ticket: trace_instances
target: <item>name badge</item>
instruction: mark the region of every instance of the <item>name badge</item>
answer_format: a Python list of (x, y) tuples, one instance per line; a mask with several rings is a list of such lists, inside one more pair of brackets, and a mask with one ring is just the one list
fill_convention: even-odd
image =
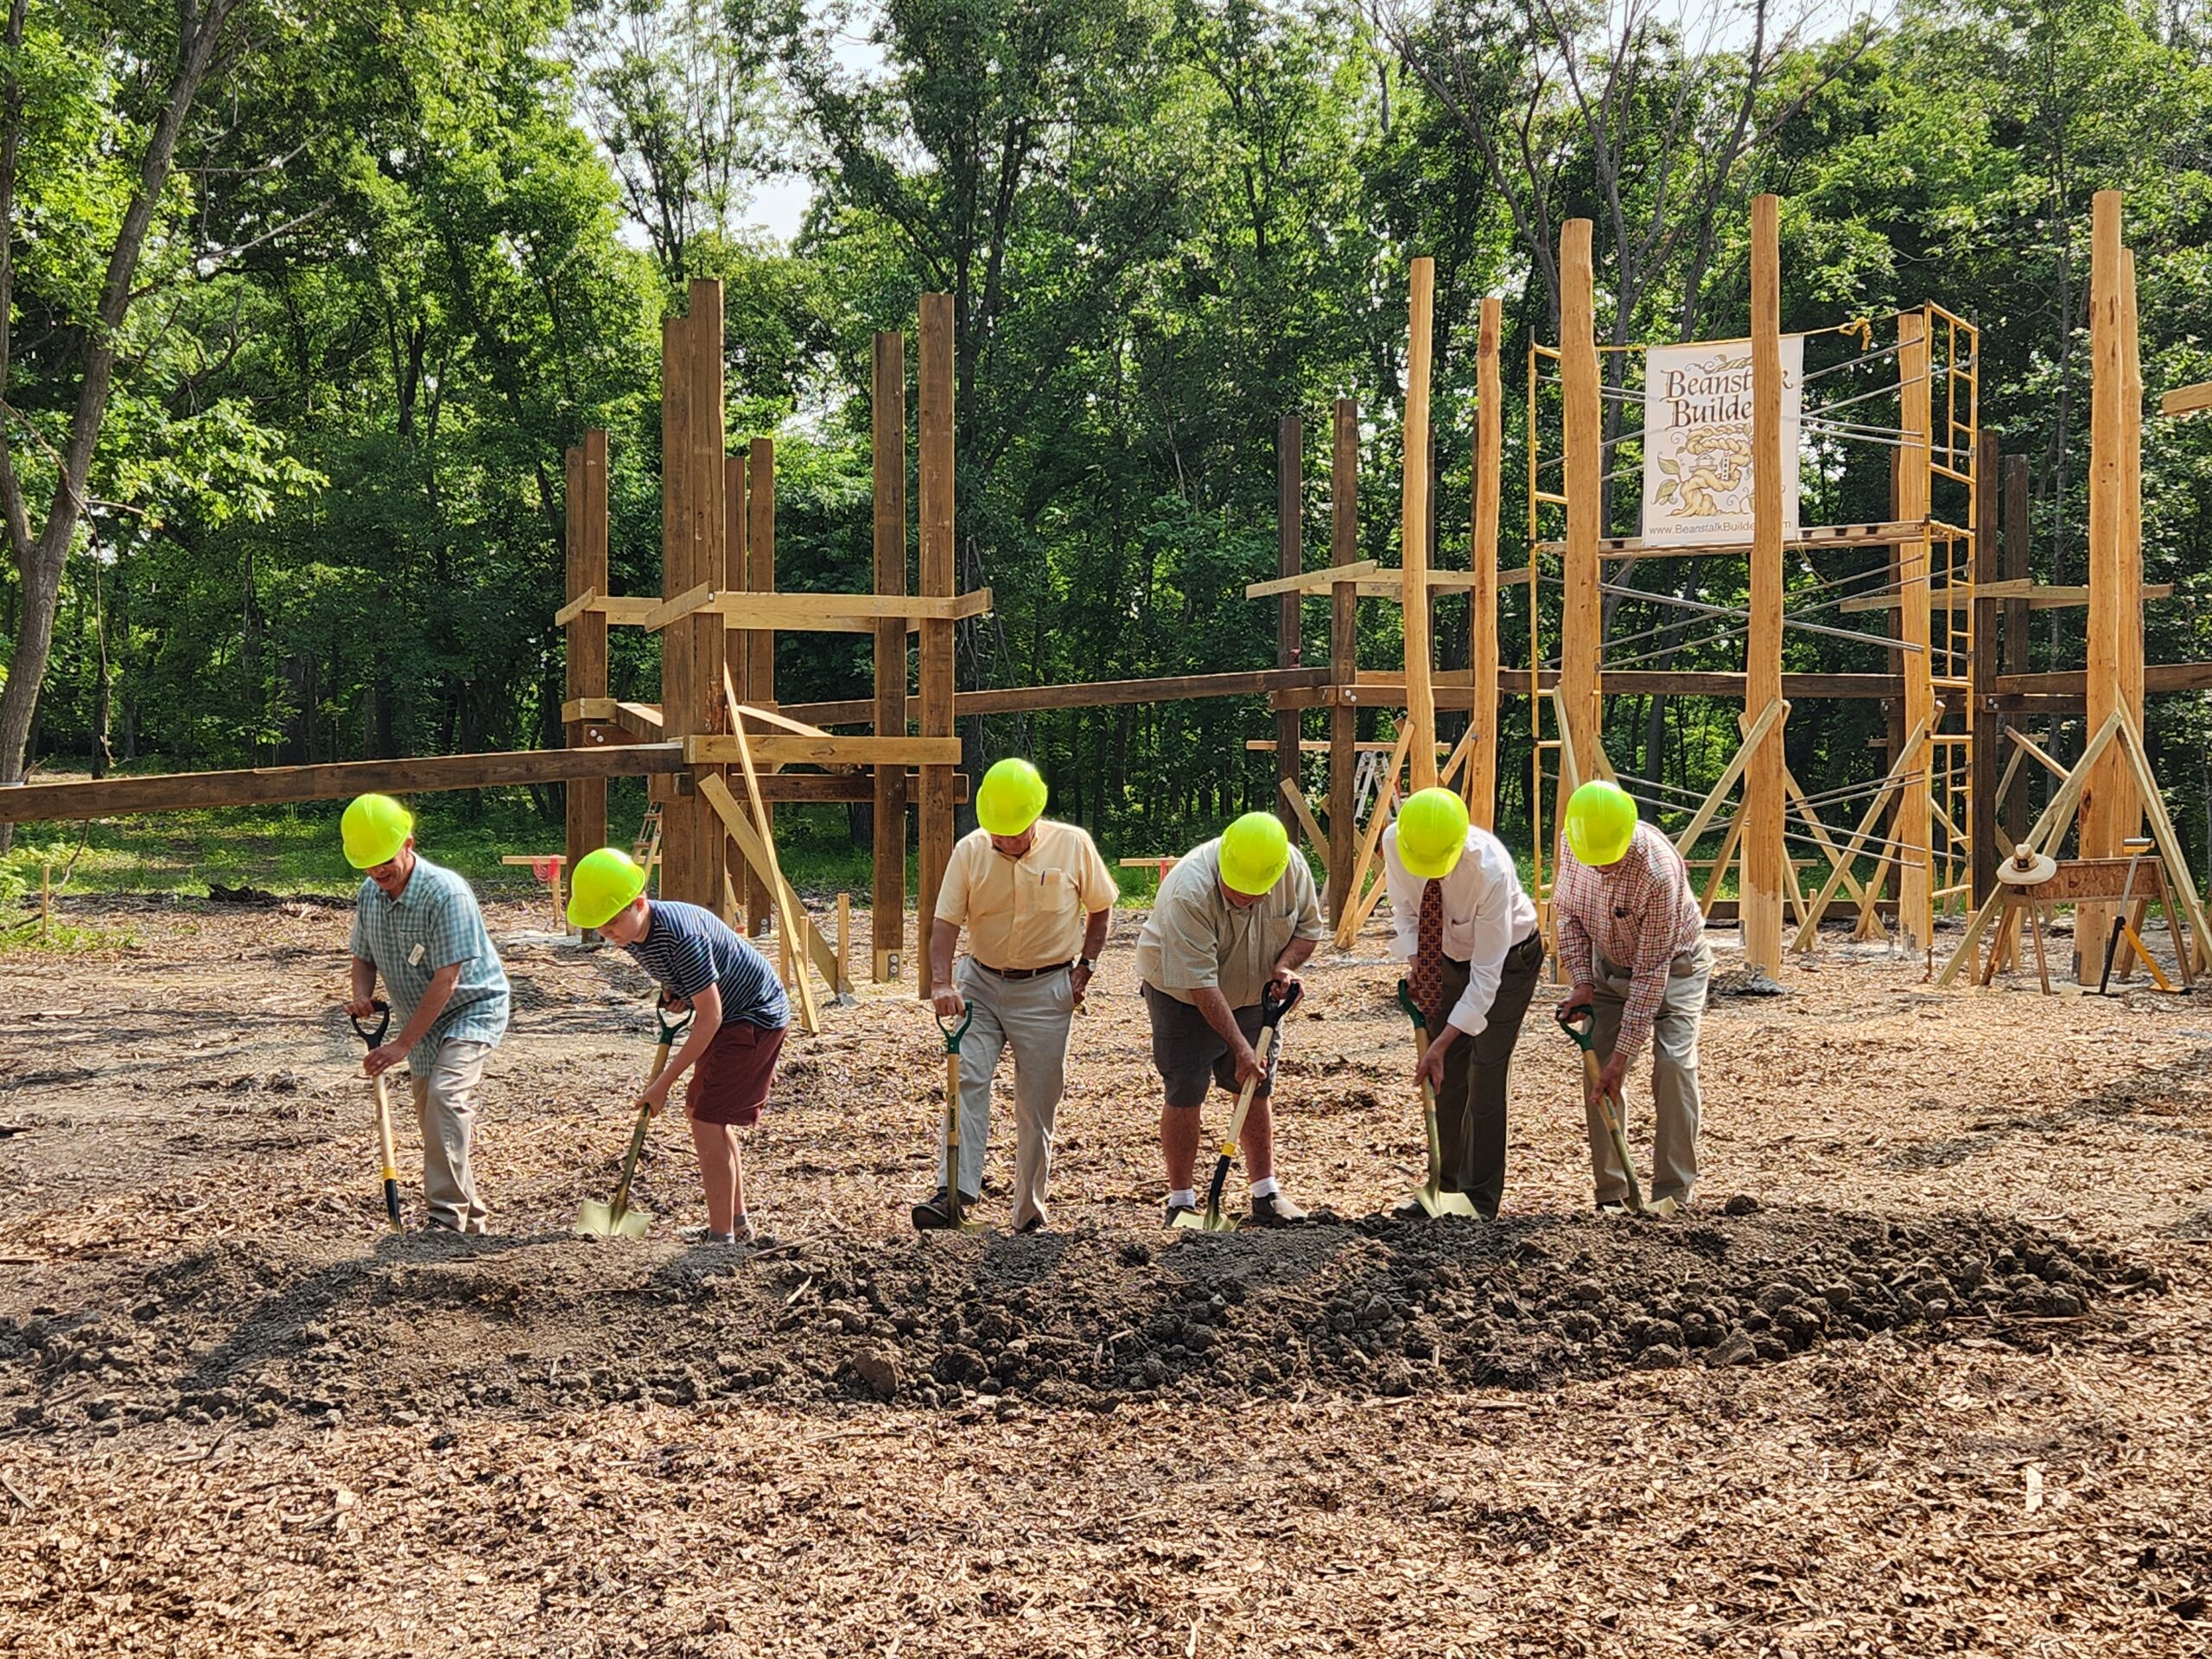
[(410, 953), (407, 959), (410, 965), (420, 965), (425, 957), (425, 946), (418, 942)]

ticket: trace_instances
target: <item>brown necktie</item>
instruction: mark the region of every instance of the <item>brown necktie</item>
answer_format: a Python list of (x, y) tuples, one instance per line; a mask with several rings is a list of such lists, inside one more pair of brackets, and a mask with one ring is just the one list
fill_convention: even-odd
[(1408, 976), (1408, 988), (1414, 1004), (1420, 1008), (1432, 1038), (1440, 1031), (1443, 1015), (1443, 895), (1440, 880), (1430, 879), (1425, 882), (1418, 915), (1416, 948)]

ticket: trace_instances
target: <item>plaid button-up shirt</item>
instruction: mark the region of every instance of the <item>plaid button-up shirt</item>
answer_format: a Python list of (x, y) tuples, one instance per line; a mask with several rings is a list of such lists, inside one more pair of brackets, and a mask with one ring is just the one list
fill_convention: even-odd
[(1561, 836), (1553, 896), (1561, 963), (1574, 984), (1592, 984), (1597, 978), (1594, 955), (1630, 972), (1633, 984), (1624, 1001), (1616, 1052), (1634, 1054), (1646, 1042), (1666, 990), (1672, 958), (1695, 947), (1703, 936), (1703, 918), (1681, 857), (1657, 828), (1639, 821), (1625, 855), (1611, 866), (1598, 869), (1580, 863)]
[(352, 956), (374, 963), (387, 991), (397, 1026), (404, 1027), (439, 969), (457, 963), (463, 965), (454, 991), (430, 1031), (409, 1055), (410, 1070), (422, 1076), (434, 1063), (439, 1044), (462, 1039), (498, 1045), (509, 1021), (510, 987), (472, 891), (462, 877), (418, 855), (410, 879), (397, 900), (388, 898), (374, 883), (365, 880), (359, 894), (350, 944)]

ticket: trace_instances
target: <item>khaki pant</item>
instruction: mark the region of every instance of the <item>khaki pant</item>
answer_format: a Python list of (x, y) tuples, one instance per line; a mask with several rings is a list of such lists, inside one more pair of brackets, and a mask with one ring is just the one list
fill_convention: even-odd
[(457, 1040), (441, 1043), (428, 1074), (412, 1074), (410, 1083), (421, 1132), (424, 1160), (423, 1192), (431, 1224), (462, 1233), (483, 1234), (488, 1212), (477, 1194), (471, 1164), (474, 1091), (479, 1086), (492, 1046), (480, 1041)]
[[(1701, 942), (1671, 960), (1667, 988), (1653, 1024), (1651, 1090), (1655, 1116), (1655, 1150), (1648, 1198), (1688, 1201), (1697, 1179), (1700, 1108), (1696, 1047), (1713, 963), (1709, 946)], [(1630, 971), (1599, 957), (1596, 959), (1593, 990), (1595, 1051), (1601, 1063), (1611, 1058), (1631, 984)], [(1599, 1203), (1624, 1203), (1627, 1181), (1600, 1110), (1593, 1102), (1585, 1109), (1597, 1197)]]
[[(1014, 1051), (1016, 1122), (1016, 1171), (1011, 1226), (1049, 1220), (1044, 1202), (1050, 1173), (1057, 1109), (1062, 1096), (1073, 1006), (1071, 972), (1065, 970), (1029, 979), (1007, 981), (968, 957), (956, 966), (955, 981), (973, 1010), (973, 1020), (961, 1045), (960, 1183), (963, 1194), (979, 1194), (988, 1130), (994, 1077), (1001, 1055), (1009, 1045)], [(942, 1151), (934, 1160), (942, 1177)]]

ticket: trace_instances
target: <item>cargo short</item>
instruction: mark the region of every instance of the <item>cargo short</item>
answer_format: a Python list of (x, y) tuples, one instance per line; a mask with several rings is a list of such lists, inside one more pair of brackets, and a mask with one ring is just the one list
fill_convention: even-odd
[[(1234, 1060), (1228, 1046), (1197, 1008), (1147, 983), (1141, 989), (1151, 1022), (1153, 1061), (1163, 1082), (1166, 1105), (1179, 1110), (1202, 1107), (1212, 1083), (1233, 1093), (1238, 1087)], [(1262, 1028), (1262, 1009), (1258, 1003), (1233, 1011), (1240, 1033), (1256, 1048)], [(1280, 1026), (1255, 1098), (1270, 1096), (1282, 1046)]]

